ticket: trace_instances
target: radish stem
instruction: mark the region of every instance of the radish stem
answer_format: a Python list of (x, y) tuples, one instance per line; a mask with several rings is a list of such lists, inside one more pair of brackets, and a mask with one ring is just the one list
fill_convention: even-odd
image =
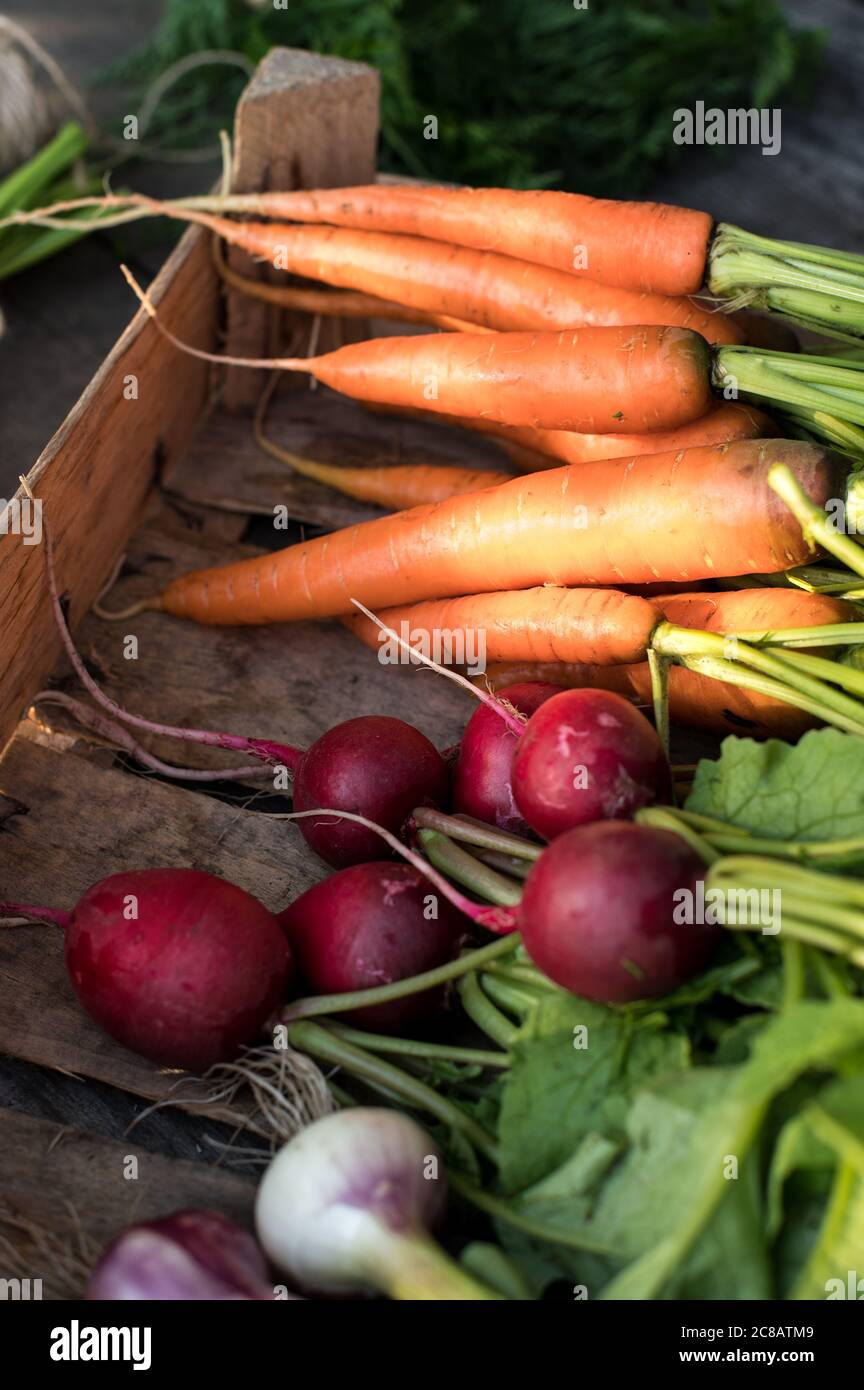
[(534, 861), (542, 852), (543, 846), (477, 821), (458, 815), (448, 815), (432, 808), (420, 807), (413, 812), (412, 819), (420, 829), (439, 831), (451, 839), (502, 853), (509, 856)]
[(492, 1002), (481, 988), (476, 972), (472, 971), (461, 980), (458, 988), (461, 1001), (467, 1015), (483, 1032), (502, 1047), (506, 1049), (510, 1048), (518, 1033), (518, 1029)]
[(521, 886), (511, 879), (507, 878), (475, 858), (438, 831), (420, 830), (418, 838), (431, 863), (450, 878), (490, 902), (503, 906), (515, 906), (521, 899)]
[(322, 1060), (336, 1064), (375, 1088), (379, 1082), (409, 1105), (432, 1115), (454, 1131), (460, 1133), (485, 1156), (497, 1163), (498, 1151), (494, 1137), (465, 1112), (427, 1085), (395, 1066), (329, 1033), (326, 1028), (311, 1022), (297, 1022), (288, 1029), (288, 1040), (298, 1049)]
[(289, 1024), (296, 1019), (322, 1016), (389, 1002), (407, 997), (413, 994), (445, 984), (514, 951), (521, 941), (519, 935), (514, 932), (486, 946), (463, 954), (456, 960), (409, 978), (373, 988), (348, 993), (314, 996), (292, 1002), (281, 1013), (279, 1023)]
[(506, 1069), (511, 1065), (507, 1053), (403, 1039), (382, 1034), (365, 1032), (334, 1021), (326, 1025), (329, 1032), (370, 1052), (378, 1052), (415, 1058), (420, 1062), (442, 1060), (467, 1065), (476, 1065), (489, 1068)]

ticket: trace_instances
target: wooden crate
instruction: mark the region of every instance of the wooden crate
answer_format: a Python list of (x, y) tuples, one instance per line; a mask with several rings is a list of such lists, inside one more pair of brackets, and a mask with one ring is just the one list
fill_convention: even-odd
[[(190, 568), (256, 552), (246, 539), (248, 524), (282, 504), (299, 525), (329, 529), (379, 513), (293, 475), (254, 446), (249, 411), (267, 380), (262, 372), (216, 370), (171, 346), (140, 311), (27, 476), (54, 536), (58, 577), (80, 648), (104, 689), (131, 710), (165, 722), (256, 734), (305, 745), (338, 720), (364, 713), (407, 714), (441, 747), (455, 743), (467, 713), (463, 694), (415, 668), (384, 668), (338, 624), (211, 630), (152, 613), (115, 625), (90, 615), (92, 603), (125, 555), (111, 602), (118, 606)], [(187, 865), (220, 873), (279, 909), (325, 872), (293, 827), (257, 811), (254, 775), (233, 802), (146, 775), (99, 739), (70, 725), (55, 706), (28, 706), (48, 682), (82, 694), (61, 657), (47, 598), (43, 547), (11, 533), (0, 539), (0, 898), (69, 907), (89, 884), (111, 872), (157, 865)], [(368, 181), (373, 177), (378, 118), (378, 75), (364, 65), (278, 48), (267, 56), (240, 102), (235, 128), (235, 188), (277, 188)], [(0, 1054), (106, 1084), (151, 1101), (163, 1099), (177, 1077), (114, 1044), (82, 1013), (66, 981), (60, 933), (45, 925), (0, 929)], [(326, 459), (502, 463), (494, 444), (443, 428), (374, 418), (348, 402), (302, 383), (276, 397), (268, 430), (289, 448)], [(164, 325), (194, 347), (260, 355), (275, 350), (284, 333), (309, 330), (299, 319), (285, 324), (266, 307), (223, 294), (204, 231), (188, 229), (150, 291)], [(12, 1166), (8, 1153), (0, 1159), (0, 1189), (11, 1191), (23, 1220), (39, 1210), (40, 1163)], [(219, 770), (225, 755), (196, 746), (143, 739), (147, 746), (175, 763)], [(99, 1207), (91, 1186), (82, 1196), (82, 1217)], [(106, 1234), (105, 1220), (92, 1226), (95, 1237)], [(120, 1224), (122, 1202), (107, 1213)], [(15, 1127), (0, 1111), (0, 1130)], [(127, 659), (133, 635), (138, 655)]]

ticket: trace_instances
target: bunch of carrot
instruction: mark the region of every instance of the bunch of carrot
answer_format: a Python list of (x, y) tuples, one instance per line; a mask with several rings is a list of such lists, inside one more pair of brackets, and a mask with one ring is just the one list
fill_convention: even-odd
[[(281, 269), (331, 287), (328, 291), (261, 286), (251, 292), (315, 312), (373, 313), (450, 331), (359, 342), (316, 356), (250, 362), (224, 357), (215, 360), (303, 373), (375, 408), (439, 417), (493, 434), (525, 476), (439, 467), (341, 469), (292, 456), (267, 439), (259, 418), (258, 438), (299, 472), (398, 513), (267, 556), (180, 577), (146, 605), (204, 623), (262, 623), (348, 615), (355, 600), (410, 623), (482, 626), (494, 660), (578, 663), (581, 668), (638, 667), (630, 692), (644, 695), (643, 663), (663, 611), (618, 591), (627, 586), (681, 584), (786, 570), (812, 560), (818, 549), (767, 482), (772, 465), (785, 464), (810, 503), (818, 507), (844, 495), (847, 466), (815, 443), (765, 439), (773, 424), (759, 410), (733, 402), (739, 391), (791, 410), (814, 436), (853, 438), (864, 423), (864, 374), (856, 364), (794, 354), (785, 327), (717, 310), (694, 299), (711, 267), (714, 227), (707, 214), (650, 204), (612, 204), (568, 194), (376, 185), (366, 188), (156, 202), (139, 197), (100, 200), (101, 225), (141, 215), (166, 215), (203, 224), (217, 237)], [(673, 678), (672, 701), (685, 712), (704, 702), (707, 671), (692, 667)], [(788, 609), (786, 628), (825, 623), (825, 608), (777, 589)], [(705, 631), (726, 631), (735, 596), (718, 595)], [(774, 692), (751, 686), (747, 709), (758, 695), (770, 714)], [(252, 284), (225, 270), (234, 287), (252, 291)], [(848, 622), (849, 610), (835, 610), (830, 622)], [(451, 597), (457, 608), (427, 608)], [(818, 248), (802, 248), (814, 266)]]

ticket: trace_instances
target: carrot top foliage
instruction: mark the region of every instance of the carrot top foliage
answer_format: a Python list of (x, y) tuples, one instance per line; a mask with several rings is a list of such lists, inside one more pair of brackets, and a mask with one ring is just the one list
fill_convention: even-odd
[[(647, 6), (636, 0), (614, 0), (580, 9), (559, 0), (501, 0), (492, 8), (482, 0), (292, 0), (283, 10), (252, 0), (166, 0), (163, 18), (151, 41), (116, 64), (106, 76), (145, 85), (178, 60), (204, 49), (234, 49), (256, 63), (273, 44), (301, 47), (369, 62), (382, 72), (382, 167), (419, 176), (502, 186), (558, 185), (602, 196), (633, 196), (679, 151), (671, 139), (673, 111), (702, 99), (707, 106), (761, 105), (804, 93), (818, 63), (822, 37), (818, 31), (792, 32), (778, 4), (764, 0), (658, 0)], [(164, 98), (150, 134), (170, 145), (189, 146), (204, 142), (227, 123), (245, 78), (228, 67), (217, 66), (192, 70)], [(437, 139), (424, 138), (424, 120), (432, 114), (438, 119)]]

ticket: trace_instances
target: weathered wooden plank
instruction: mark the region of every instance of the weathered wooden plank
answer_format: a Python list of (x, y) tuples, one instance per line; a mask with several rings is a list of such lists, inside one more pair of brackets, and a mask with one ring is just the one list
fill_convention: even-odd
[[(382, 665), (338, 623), (308, 623), (246, 628), (201, 627), (163, 614), (145, 613), (120, 623), (108, 623), (89, 615), (76, 637), (102, 688), (135, 713), (163, 723), (268, 737), (304, 747), (338, 721), (363, 714), (389, 714), (415, 724), (442, 749), (456, 742), (472, 709), (471, 698), (444, 679), (414, 666)], [(185, 570), (256, 553), (254, 549), (192, 535), (183, 528), (148, 526), (129, 543), (126, 573), (111, 594), (109, 604), (121, 608)], [(242, 762), (242, 758), (198, 745), (142, 735), (139, 740), (163, 759), (186, 766), (218, 768)], [(52, 727), (68, 727), (50, 707), (40, 707), (40, 720)], [(137, 659), (127, 659), (130, 636), (137, 640)], [(82, 693), (74, 680), (63, 688)]]
[[(331, 391), (290, 391), (275, 398), (267, 414), (266, 429), (268, 439), (291, 452), (329, 463), (360, 465), (426, 463), (507, 470), (512, 467), (504, 453), (491, 439), (452, 427), (373, 413)], [(164, 473), (163, 484), (173, 497), (248, 514), (272, 514), (275, 505), (285, 505), (291, 517), (314, 526), (335, 529), (382, 514), (379, 508), (341, 496), (333, 489), (300, 476), (256, 446), (249, 418), (216, 410), (208, 417), (187, 451)]]
[[(71, 906), (89, 885), (113, 872), (134, 868), (185, 866), (217, 872), (251, 892), (276, 911), (326, 872), (291, 826), (258, 813), (104, 765), (104, 753), (96, 759), (17, 737), (9, 746), (0, 767), (0, 898), (64, 908)], [(176, 1081), (176, 1074), (142, 1059), (107, 1038), (80, 1008), (66, 979), (61, 933), (48, 925), (0, 928), (0, 1051), (30, 1062), (97, 1079), (150, 1099), (163, 1099)]]
[[(129, 1224), (157, 1219), (190, 1206), (216, 1209), (251, 1230), (255, 1182), (202, 1163), (173, 1160), (141, 1149), (132, 1136), (122, 1142), (99, 1138), (30, 1116), (0, 1109), (0, 1272), (4, 1278), (42, 1280), (41, 1295), (44, 1299), (81, 1297), (86, 1286), (86, 1270), (107, 1242)], [(130, 1178), (132, 1157), (136, 1160), (137, 1174)]]
[[(55, 533), (59, 560), (72, 594), (72, 621), (87, 610), (139, 520), (146, 495), (160, 466), (184, 450), (207, 400), (208, 370), (204, 364), (170, 348), (144, 312), (137, 314), (27, 477), (31, 487), (44, 506)], [(41, 548), (18, 534), (3, 534), (0, 527), (0, 748), (12, 731), (25, 698), (41, 684), (56, 660), (58, 647), (45, 601)], [(166, 324), (186, 340), (199, 346), (213, 345), (217, 296), (205, 239), (194, 228), (187, 233), (155, 281), (152, 292)]]
[[(380, 76), (368, 65), (288, 48), (274, 48), (267, 54), (239, 102), (235, 118), (235, 148), (232, 187), (237, 192), (331, 186), (370, 182), (375, 176)], [(228, 352), (233, 355), (261, 357), (274, 352), (280, 317), (272, 308), (233, 293), (228, 296)], [(260, 373), (231, 368), (226, 375), (225, 401), (231, 411), (252, 407), (263, 387)], [(232, 249), (229, 263), (246, 275), (285, 279), (281, 274)], [(363, 329), (346, 326), (346, 337)], [(328, 325), (321, 346), (327, 348)]]

